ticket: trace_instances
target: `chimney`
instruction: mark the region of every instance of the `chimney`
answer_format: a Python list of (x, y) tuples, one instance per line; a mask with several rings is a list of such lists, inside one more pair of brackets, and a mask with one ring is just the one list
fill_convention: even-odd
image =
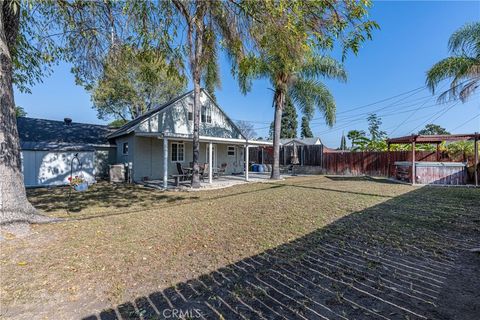
[(70, 126), (72, 123), (72, 119), (70, 118), (64, 118), (64, 123), (66, 126)]

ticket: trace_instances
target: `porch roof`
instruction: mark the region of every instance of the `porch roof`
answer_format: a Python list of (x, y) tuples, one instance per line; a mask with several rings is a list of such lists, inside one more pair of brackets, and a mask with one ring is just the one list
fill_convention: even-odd
[[(229, 138), (225, 138), (209, 136), (200, 136), (200, 142), (214, 142), (219, 143), (234, 144), (254, 146), (271, 146), (273, 145), (272, 141), (255, 140), (241, 139)], [(136, 133), (136, 136), (151, 137), (156, 137), (159, 139), (168, 138), (166, 139), (185, 140), (194, 140), (192, 135), (173, 133)]]

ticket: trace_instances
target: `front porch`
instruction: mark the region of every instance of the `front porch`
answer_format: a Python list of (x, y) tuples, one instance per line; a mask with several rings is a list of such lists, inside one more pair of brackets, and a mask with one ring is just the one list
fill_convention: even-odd
[[(270, 172), (261, 173), (255, 172), (250, 172), (249, 174), (248, 181), (245, 180), (245, 175), (223, 175), (213, 178), (212, 179), (211, 184), (206, 178), (205, 181), (201, 181), (201, 187), (197, 189), (191, 188), (191, 181), (182, 181), (179, 186), (176, 186), (174, 179), (167, 179), (167, 190), (183, 190), (181, 191), (189, 190), (193, 191), (200, 190), (213, 190), (218, 189), (225, 188), (250, 182), (265, 182), (269, 180), (270, 176)], [(139, 183), (147, 187), (164, 190), (165, 188), (163, 180), (151, 180), (145, 181)], [(282, 179), (287, 177), (282, 175)]]
[[(249, 149), (254, 146), (263, 145), (271, 145), (271, 142), (257, 141), (251, 141), (240, 139), (224, 138), (200, 136), (200, 142), (199, 159), (205, 159), (205, 162), (199, 161), (199, 165), (206, 168), (202, 173), (201, 182), (201, 188), (207, 187), (213, 189), (227, 186), (233, 183), (242, 181), (247, 182), (251, 180), (251, 174), (249, 171)], [(164, 133), (156, 138), (162, 140), (163, 168), (163, 174), (161, 179), (143, 180), (145, 185), (150, 181), (162, 182), (162, 189), (165, 189), (185, 187), (190, 185), (190, 176), (183, 171), (192, 173), (193, 162), (188, 160), (193, 160), (193, 154), (187, 155), (185, 143), (191, 145), (191, 137), (181, 136), (177, 134), (171, 135)], [(269, 175), (262, 175), (252, 176), (253, 179), (266, 179)], [(180, 177), (185, 180), (178, 184)], [(190, 163), (190, 168), (185, 164)], [(152, 186), (158, 185), (153, 183)], [(203, 149), (205, 153), (202, 155)]]

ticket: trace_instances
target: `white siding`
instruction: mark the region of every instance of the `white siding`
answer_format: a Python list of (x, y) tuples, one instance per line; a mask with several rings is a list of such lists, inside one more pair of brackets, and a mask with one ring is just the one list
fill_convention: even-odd
[[(134, 181), (141, 181), (145, 178), (149, 180), (155, 180), (162, 179), (163, 175), (163, 139), (159, 139), (155, 137), (135, 137), (135, 149), (134, 176)], [(235, 146), (236, 149), (235, 156), (228, 156), (227, 151), (227, 144), (213, 144), (216, 146), (217, 166), (220, 167), (222, 163), (227, 163), (226, 174), (243, 173), (244, 148), (241, 146)], [(192, 142), (188, 141), (174, 140), (169, 140), (168, 145), (169, 154), (168, 155), (168, 175), (177, 174), (177, 170), (176, 161), (172, 161), (172, 143), (176, 143), (180, 142), (184, 143), (184, 161), (180, 163), (185, 167), (189, 167), (193, 157), (193, 147)], [(208, 143), (200, 143), (200, 152), (199, 163), (205, 163), (207, 160)]]
[(73, 169), (73, 176), (78, 175), (82, 175), (90, 183), (95, 182), (95, 156), (93, 151), (84, 152), (68, 151), (36, 151), (26, 150), (22, 152), (22, 167), (24, 174), (24, 182), (27, 187), (65, 185), (69, 183), (68, 179), (71, 172), (70, 165), (75, 153), (78, 153), (78, 157), (82, 164), (81, 168), (77, 165), (77, 161), (74, 162)]
[[(193, 135), (193, 121), (188, 120), (189, 105), (193, 105), (193, 94), (186, 97), (158, 113), (153, 115), (139, 124), (135, 132), (150, 133), (166, 132), (174, 134)], [(202, 92), (201, 103), (211, 110), (211, 123), (205, 122), (201, 122), (200, 127), (200, 135), (207, 136), (225, 138), (241, 138), (240, 132), (235, 127), (223, 112), (210, 100), (206, 94)]]

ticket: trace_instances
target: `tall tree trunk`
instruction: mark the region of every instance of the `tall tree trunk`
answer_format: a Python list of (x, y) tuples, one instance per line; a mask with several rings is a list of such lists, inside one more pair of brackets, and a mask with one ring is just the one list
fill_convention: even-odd
[[(201, 61), (203, 54), (203, 23), (202, 15), (194, 22), (195, 30), (194, 34), (195, 40), (193, 54), (191, 61), (194, 88), (193, 125), (193, 171), (191, 185), (192, 188), (200, 188), (199, 163), (200, 142), (199, 139), (200, 120), (201, 108), (201, 102), (200, 98), (201, 94)], [(192, 49), (190, 49), (191, 55), (192, 53)]]
[(281, 129), (282, 113), (284, 105), (285, 99), (285, 92), (281, 89), (277, 88), (275, 92), (275, 108), (274, 123), (273, 146), (273, 161), (272, 168), (271, 179), (277, 180), (280, 179), (279, 157), (280, 155), (280, 141)]
[(194, 72), (194, 80), (193, 78), (194, 86), (194, 114), (193, 137), (193, 171), (192, 180), (191, 184), (192, 188), (200, 188), (199, 165), (199, 157), (200, 145), (199, 136), (200, 118), (201, 104), (200, 97), (201, 93), (200, 76), (200, 72)]
[(11, 50), (15, 44), (19, 29), (19, 14), (20, 8), (14, 9), (11, 1), (2, 1), (0, 4), (0, 225), (16, 222), (39, 222), (47, 219), (36, 214), (36, 210), (28, 201), (26, 194), (21, 166), (19, 138), (17, 127), (15, 107), (13, 91), (12, 78), (13, 72)]

